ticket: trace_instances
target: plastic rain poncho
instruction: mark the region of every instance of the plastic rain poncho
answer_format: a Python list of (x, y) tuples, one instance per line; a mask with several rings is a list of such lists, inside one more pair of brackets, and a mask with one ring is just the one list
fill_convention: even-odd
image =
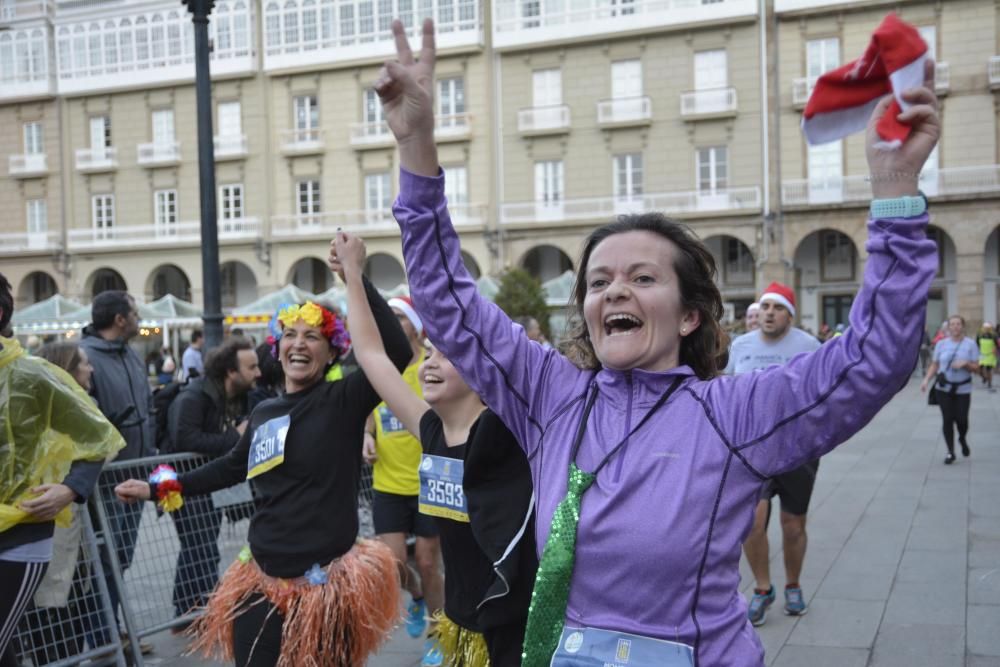
[[(40, 484), (61, 483), (75, 460), (99, 461), (112, 459), (125, 444), (121, 436), (69, 374), (46, 361), (28, 356), (16, 340), (0, 338), (0, 437), (0, 533), (20, 523), (38, 521), (18, 507), (21, 502), (37, 496), (29, 491)], [(71, 512), (67, 506), (56, 518), (56, 524), (65, 527), (70, 524)]]

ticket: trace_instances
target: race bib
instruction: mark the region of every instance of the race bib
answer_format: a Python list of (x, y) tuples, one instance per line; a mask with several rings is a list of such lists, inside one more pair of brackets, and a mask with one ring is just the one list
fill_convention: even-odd
[(385, 404), (378, 407), (378, 415), (380, 420), (382, 433), (386, 435), (393, 433), (405, 431), (406, 430), (401, 421), (397, 419), (390, 409)]
[(550, 663), (552, 667), (692, 667), (694, 663), (692, 648), (684, 644), (635, 635), (592, 628), (580, 628), (564, 627), (557, 649)]
[(420, 483), (419, 510), (422, 514), (450, 519), (456, 521), (469, 522), (467, 504), (462, 485), (464, 470), (464, 461), (457, 459), (424, 454), (420, 468)]
[(285, 441), (290, 425), (290, 415), (285, 415), (266, 421), (255, 430), (251, 443), (248, 460), (248, 468), (247, 479), (251, 479), (284, 463)]

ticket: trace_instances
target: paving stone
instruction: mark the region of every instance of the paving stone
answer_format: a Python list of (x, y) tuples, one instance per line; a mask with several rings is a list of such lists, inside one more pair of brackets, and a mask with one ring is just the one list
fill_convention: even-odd
[(1000, 657), (1000, 606), (988, 605), (969, 605), (968, 611), (967, 628), (968, 635), (967, 646), (970, 654), (985, 656)]
[(869, 652), (865, 649), (810, 646), (802, 646), (788, 645), (782, 648), (775, 661), (771, 663), (772, 667), (799, 667), (804, 664), (810, 667), (867, 667)]
[(994, 568), (973, 568), (968, 571), (968, 603), (973, 604), (989, 604), (1000, 605), (1000, 562)]
[(884, 603), (877, 601), (865, 601), (843, 600), (816, 597), (812, 601), (808, 615), (800, 618), (788, 641), (788, 644), (856, 648), (870, 648), (875, 638), (884, 608)]

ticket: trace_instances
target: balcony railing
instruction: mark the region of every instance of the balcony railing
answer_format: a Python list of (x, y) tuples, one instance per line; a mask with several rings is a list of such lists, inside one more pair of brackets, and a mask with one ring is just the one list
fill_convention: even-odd
[(644, 124), (650, 123), (652, 119), (652, 101), (647, 95), (638, 97), (600, 100), (597, 104), (597, 116), (598, 124), (609, 126), (618, 126)]
[(137, 146), (137, 163), (141, 166), (169, 166), (178, 164), (181, 160), (180, 147), (179, 142), (175, 142), (157, 143), (154, 142), (150, 143), (142, 143)]
[[(68, 230), (68, 244), (71, 249), (100, 248), (115, 248), (131, 246), (145, 246), (153, 244), (196, 244), (201, 242), (201, 224), (197, 221), (184, 221), (169, 224), (132, 226), (126, 225), (103, 228), (73, 229)], [(262, 230), (258, 218), (240, 218), (238, 219), (218, 220), (217, 225), (220, 240), (248, 240), (257, 238)]]
[(761, 193), (758, 187), (719, 189), (713, 192), (688, 191), (684, 192), (655, 193), (625, 197), (611, 197), (568, 199), (557, 202), (527, 202), (503, 204), (501, 208), (501, 221), (505, 223), (527, 223), (539, 221), (565, 221), (607, 219), (619, 214), (628, 212), (659, 211), (674, 215), (690, 215), (743, 212), (749, 213), (758, 212), (761, 206)]
[(807, 179), (787, 180), (782, 183), (782, 203), (789, 206), (816, 204), (823, 204), (861, 202), (868, 202), (871, 198), (871, 184), (862, 176), (853, 176), (833, 177), (821, 179)]
[[(825, 179), (806, 179), (783, 181), (782, 186), (782, 203), (791, 206), (822, 204), (867, 203), (871, 198), (871, 186), (863, 175), (852, 175)], [(982, 166), (955, 167), (940, 169), (926, 169), (920, 176), (920, 188), (930, 197), (974, 195), (1000, 193), (1000, 165), (980, 165)]]
[(247, 157), (248, 151), (247, 138), (245, 134), (240, 134), (236, 135), (216, 135), (214, 138), (214, 155), (216, 160), (240, 159)]
[[(328, 212), (313, 214), (285, 215), (273, 216), (271, 220), (271, 235), (276, 238), (305, 235), (315, 235), (329, 238), (339, 229), (381, 229), (392, 230), (397, 228), (391, 209), (379, 209)], [(478, 204), (449, 204), (449, 212), (454, 225), (483, 225), (486, 218), (486, 207)]]
[(566, 105), (552, 105), (554, 106), (532, 107), (518, 110), (518, 131), (525, 135), (562, 133), (569, 131), (571, 120), (570, 108)]
[(792, 106), (798, 109), (804, 108), (807, 103), (817, 80), (815, 77), (801, 77), (793, 80), (792, 91)]
[(377, 148), (393, 146), (395, 141), (386, 121), (375, 121), (373, 122), (360, 122), (351, 124), (350, 144), (357, 148)]
[(13, 154), (9, 156), (9, 176), (17, 178), (26, 178), (44, 176), (48, 174), (47, 157), (46, 153), (37, 153), (33, 154)]
[(1000, 88), (1000, 55), (995, 55), (990, 58), (988, 65), (988, 78), (991, 89)]
[(98, 147), (96, 148), (86, 148), (75, 150), (76, 166), (77, 170), (86, 173), (92, 173), (116, 170), (118, 166), (116, 147)]
[(940, 96), (947, 95), (950, 88), (950, 68), (948, 62), (935, 62), (935, 93)]
[(736, 88), (728, 87), (715, 89), (690, 91), (681, 94), (680, 105), (681, 117), (688, 119), (734, 115), (738, 110)]
[(317, 128), (310, 128), (306, 129), (294, 129), (281, 131), (281, 150), (287, 155), (299, 155), (317, 153), (323, 152), (324, 148), (323, 136), (324, 130)]
[(49, 251), (55, 249), (59, 243), (59, 232), (46, 232), (10, 233), (0, 234), (0, 254), (8, 254), (38, 251)]
[(435, 137), (438, 141), (454, 141), (468, 139), (471, 135), (471, 115), (467, 113), (457, 113), (453, 114), (440, 114), (436, 116)]
[(545, 41), (550, 41), (623, 31), (644, 30), (665, 26), (716, 21), (727, 18), (756, 15), (757, 8), (754, 0), (716, 0), (710, 3), (699, 0), (575, 0), (571, 2), (544, 2), (540, 0), (497, 0), (493, 5), (494, 46), (501, 49)]

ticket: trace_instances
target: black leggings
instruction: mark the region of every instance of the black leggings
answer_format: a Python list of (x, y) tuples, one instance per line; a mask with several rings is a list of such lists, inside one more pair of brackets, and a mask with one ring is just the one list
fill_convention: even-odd
[[(275, 667), (281, 654), (282, 627), (284, 618), (263, 595), (257, 594), (244, 605), (242, 613), (234, 620), (233, 631), (233, 647), (236, 667)], [(341, 636), (338, 640), (346, 645), (348, 638)], [(354, 667), (349, 665), (329, 665), (329, 667)], [(332, 633), (334, 629), (327, 629)]]
[(19, 663), (10, 644), (19, 622), (31, 602), (48, 566), (48, 563), (29, 563), (0, 560), (0, 667), (17, 667)]
[(955, 394), (936, 390), (943, 419), (943, 431), (946, 444), (949, 453), (954, 455), (954, 425), (958, 428), (959, 442), (965, 442), (969, 423), (969, 414), (971, 399), (971, 394)]

